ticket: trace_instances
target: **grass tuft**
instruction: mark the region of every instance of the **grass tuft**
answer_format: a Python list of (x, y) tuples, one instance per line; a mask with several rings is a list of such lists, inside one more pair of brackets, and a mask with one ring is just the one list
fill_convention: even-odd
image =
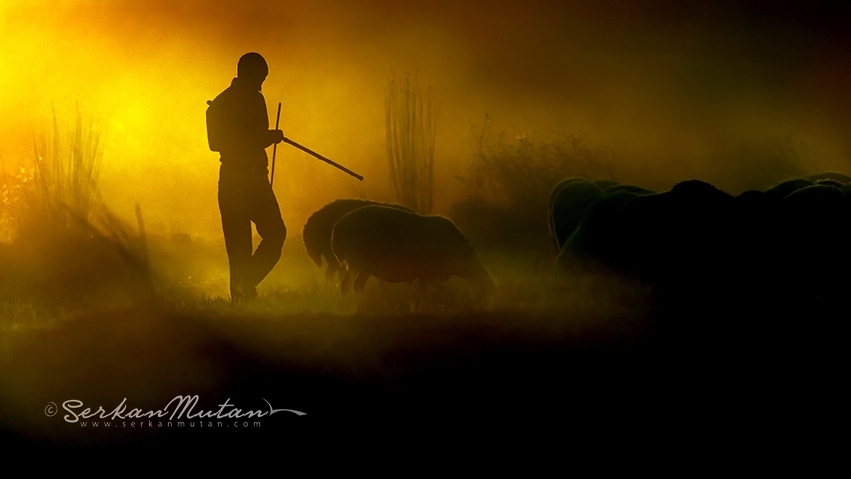
[(71, 128), (65, 129), (54, 114), (51, 128), (48, 133), (34, 138), (34, 157), (13, 174), (3, 170), (2, 183), (3, 198), (0, 216), (4, 242), (0, 248), (0, 264), (7, 273), (0, 280), (0, 300), (50, 305), (63, 304), (72, 309), (79, 307), (108, 307), (134, 301), (151, 293), (151, 274), (146, 259), (142, 238), (109, 210), (102, 200), (98, 187), (102, 157), (101, 131), (78, 110), (76, 120)]

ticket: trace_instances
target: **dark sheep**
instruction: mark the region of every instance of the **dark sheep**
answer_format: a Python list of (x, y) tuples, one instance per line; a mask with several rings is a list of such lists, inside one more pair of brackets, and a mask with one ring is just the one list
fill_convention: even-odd
[[(817, 357), (819, 365), (832, 361), (842, 347), (841, 329), (851, 294), (851, 277), (845, 273), (851, 268), (851, 200), (843, 188), (806, 181), (789, 182), (773, 191), (748, 191), (734, 198), (700, 181), (680, 184), (668, 192), (642, 196), (625, 191), (608, 194), (587, 207), (575, 232), (569, 237), (557, 259), (557, 273), (571, 277), (576, 267), (587, 267), (639, 279), (652, 292), (650, 304), (651, 331), (668, 344), (686, 344), (687, 350), (702, 345), (714, 352), (712, 361), (725, 356), (737, 368), (740, 358), (748, 359), (782, 357), (792, 347), (796, 350), (784, 372), (798, 366), (802, 358)], [(781, 190), (788, 187), (791, 191), (785, 194)]]
[(813, 185), (814, 181), (807, 179), (801, 179), (799, 178), (785, 181), (765, 191), (769, 195), (779, 198), (783, 198), (795, 191)]
[(373, 205), (382, 205), (407, 211), (412, 211), (404, 206), (385, 204), (369, 200), (355, 199), (338, 199), (326, 205), (312, 214), (305, 224), (302, 234), (305, 247), (308, 255), (318, 267), (322, 268), (322, 258), (324, 257), (327, 264), (326, 280), (331, 281), (336, 273), (342, 278), (344, 270), (333, 253), (331, 243), (332, 231), (335, 223), (348, 213), (358, 208)]
[(586, 209), (576, 230), (565, 243), (557, 261), (560, 271), (570, 270), (577, 263), (596, 263), (660, 286), (676, 288), (681, 284), (698, 284), (705, 285), (711, 281), (709, 277), (730, 262), (727, 256), (730, 252), (728, 239), (730, 214), (732, 210), (733, 197), (704, 182), (690, 181), (680, 183), (668, 192), (646, 195), (641, 195), (628, 191), (616, 191), (597, 200)]
[(782, 237), (784, 241), (783, 248), (789, 268), (794, 276), (805, 280), (796, 282), (794, 292), (790, 287), (790, 293), (804, 295), (810, 299), (830, 297), (841, 298), (843, 302), (849, 286), (840, 271), (847, 271), (851, 264), (851, 253), (847, 246), (851, 237), (851, 201), (837, 187), (824, 185), (815, 185), (797, 190), (782, 200), (782, 213), (785, 220), (783, 224)]
[(552, 212), (553, 203), (558, 192), (564, 187), (571, 184), (581, 182), (586, 182), (590, 181), (584, 178), (576, 177), (572, 177), (561, 181), (554, 187), (551, 193), (548, 203), (548, 210)]
[(565, 241), (575, 230), (586, 207), (604, 195), (603, 191), (590, 181), (582, 178), (570, 178), (558, 184), (551, 195), (549, 210), (549, 224), (555, 248), (560, 251)]
[(734, 219), (730, 230), (735, 232), (739, 258), (733, 270), (740, 279), (739, 290), (750, 292), (751, 301), (758, 300), (763, 304), (772, 303), (810, 308), (816, 305), (842, 301), (848, 295), (849, 281), (837, 272), (851, 268), (851, 256), (846, 246), (851, 236), (851, 202), (841, 189), (830, 183), (823, 183), (819, 179), (816, 184), (798, 188), (781, 198), (776, 194), (753, 192), (745, 192), (737, 198)]
[(577, 265), (601, 266), (649, 282), (664, 300), (660, 303), (688, 308), (692, 305), (713, 306), (716, 314), (740, 304), (755, 317), (765, 317), (763, 307), (782, 313), (817, 308), (824, 310), (840, 310), (851, 291), (851, 280), (841, 273), (851, 268), (851, 251), (847, 247), (851, 234), (851, 201), (842, 189), (825, 183), (806, 186), (810, 180), (789, 182), (768, 191), (748, 191), (735, 198), (706, 183), (694, 181), (680, 183), (668, 192), (641, 196), (625, 190), (607, 194), (586, 208), (577, 228), (565, 243), (557, 261), (559, 272), (568, 272)]
[(746, 256), (745, 260), (757, 271), (767, 271), (776, 260), (779, 253), (777, 240), (782, 234), (778, 229), (782, 222), (782, 216), (780, 210), (782, 198), (778, 195), (756, 190), (747, 190), (734, 199), (733, 215), (730, 225), (731, 231), (735, 232), (741, 247), (742, 255)]
[(561, 271), (577, 268), (598, 267), (608, 267), (616, 269), (626, 269), (618, 253), (624, 250), (618, 247), (625, 227), (621, 224), (621, 208), (640, 195), (627, 191), (616, 191), (595, 201), (585, 209), (576, 229), (565, 242), (556, 260)]
[(354, 291), (362, 291), (369, 277), (374, 276), (389, 282), (401, 282), (415, 280), (422, 282), (445, 281), (452, 276), (458, 276), (474, 283), (481, 291), (490, 292), (494, 286), (492, 279), (465, 237), (449, 219), (441, 216), (425, 216), (384, 206), (366, 206), (348, 213), (335, 224), (331, 239), (333, 251), (339, 261), (347, 266), (348, 271), (341, 285), (341, 292), (345, 292), (349, 277), (354, 277)]

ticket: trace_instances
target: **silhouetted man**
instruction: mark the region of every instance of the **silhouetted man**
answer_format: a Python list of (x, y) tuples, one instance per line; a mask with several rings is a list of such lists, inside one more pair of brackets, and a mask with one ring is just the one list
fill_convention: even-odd
[[(254, 299), (256, 295), (256, 286), (267, 276), (279, 259), (286, 234), (278, 203), (268, 179), (268, 159), (265, 149), (273, 144), (281, 142), (284, 137), (281, 130), (270, 130), (265, 101), (260, 89), (268, 73), (267, 63), (259, 53), (247, 53), (238, 60), (237, 76), (227, 88), (210, 103), (207, 114), (208, 138), (211, 150), (220, 152), (220, 170), (218, 199), (227, 254), (229, 259), (231, 299), (235, 302)], [(253, 222), (262, 240), (253, 252), (251, 222)]]

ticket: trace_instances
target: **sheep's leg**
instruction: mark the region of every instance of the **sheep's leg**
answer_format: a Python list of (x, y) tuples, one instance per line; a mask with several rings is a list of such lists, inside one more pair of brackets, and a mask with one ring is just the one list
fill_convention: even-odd
[(363, 271), (359, 271), (356, 278), (354, 281), (354, 290), (357, 292), (362, 292), (364, 288), (366, 283), (370, 276), (370, 274)]
[(328, 266), (326, 271), (325, 276), (327, 282), (332, 282), (335, 274), (342, 269), (335, 259), (334, 261), (328, 261)]
[(353, 274), (351, 269), (348, 269), (345, 274), (341, 281), (340, 289), (341, 293), (341, 295), (345, 294), (346, 290), (347, 290), (349, 285), (352, 281), (351, 277), (352, 279)]
[(341, 282), (344, 277), (348, 271), (348, 267), (343, 265), (342, 263), (338, 263), (338, 267), (336, 271), (337, 274)]

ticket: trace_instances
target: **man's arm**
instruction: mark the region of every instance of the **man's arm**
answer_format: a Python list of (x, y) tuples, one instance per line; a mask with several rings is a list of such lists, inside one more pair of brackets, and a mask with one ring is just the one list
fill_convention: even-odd
[(282, 130), (270, 130), (267, 109), (266, 111), (265, 99), (262, 94), (258, 93), (259, 103), (258, 109), (259, 113), (259, 116), (262, 116), (264, 127), (263, 136), (259, 140), (263, 148), (267, 148), (273, 144), (280, 143), (284, 138)]
[(283, 133), (279, 130), (269, 130), (268, 116), (263, 96), (259, 92), (249, 96), (229, 96), (224, 107), (227, 111), (228, 118), (227, 122), (228, 126), (221, 139), (222, 145), (221, 151), (237, 155), (242, 155), (252, 151), (264, 150), (268, 147), (283, 140)]

